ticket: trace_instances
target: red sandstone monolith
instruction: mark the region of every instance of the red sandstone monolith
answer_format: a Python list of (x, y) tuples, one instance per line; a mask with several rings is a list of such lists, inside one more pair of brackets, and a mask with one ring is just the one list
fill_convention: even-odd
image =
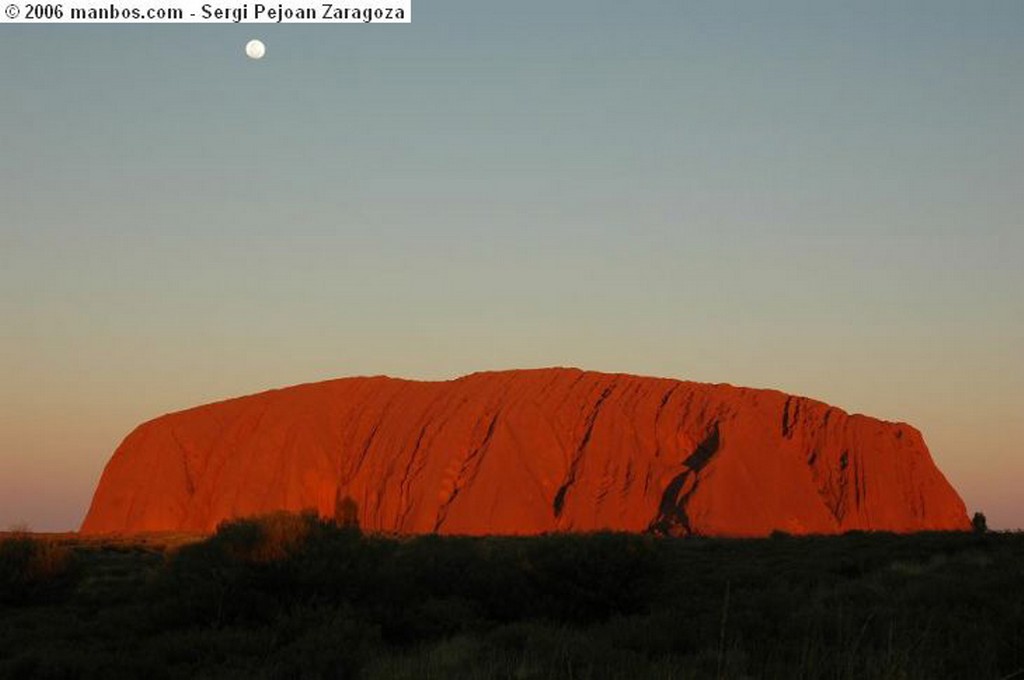
[(823, 403), (775, 391), (566, 369), (544, 369), (480, 373), (445, 382), (419, 382), (381, 377), (341, 379), (265, 392), (173, 413), (140, 425), (125, 439), (106, 466), (81, 531), (85, 532), (210, 531), (227, 519), (282, 510), (314, 509), (326, 517), (355, 514), (364, 530), (405, 533), (512, 534), (591, 530), (652, 531), (674, 535), (761, 536), (776, 531), (831, 534), (850, 530), (967, 530), (970, 526), (962, 500), (934, 464), (920, 433), (911, 426), (847, 413)]

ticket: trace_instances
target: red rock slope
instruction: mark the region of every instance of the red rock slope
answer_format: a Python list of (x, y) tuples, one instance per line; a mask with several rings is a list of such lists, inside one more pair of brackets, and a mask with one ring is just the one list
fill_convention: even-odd
[(776, 530), (798, 533), (832, 533), (855, 529), (901, 531), (969, 528), (964, 504), (933, 462), (919, 432), (910, 426), (847, 413), (819, 402), (772, 391), (566, 369), (545, 369), (474, 374), (448, 382), (416, 382), (382, 377), (342, 379), (265, 392), (166, 415), (137, 427), (121, 444), (106, 467), (82, 528), (82, 532), (211, 531), (224, 519), (278, 510), (313, 509), (332, 517), (344, 499), (354, 499), (363, 529), (406, 533), (513, 534), (604, 529), (714, 535), (764, 535)]

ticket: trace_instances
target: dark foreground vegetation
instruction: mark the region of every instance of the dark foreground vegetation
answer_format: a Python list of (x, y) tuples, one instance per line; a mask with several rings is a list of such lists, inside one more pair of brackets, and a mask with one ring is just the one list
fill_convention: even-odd
[(10, 535), (0, 540), (0, 677), (7, 678), (518, 678), (1024, 678), (1024, 534), (855, 534), (832, 538), (776, 536), (765, 540), (670, 539), (614, 534), (475, 539), (428, 537), (401, 540), (370, 536), (309, 516), (277, 515), (227, 524), (205, 541), (174, 537), (119, 542)]

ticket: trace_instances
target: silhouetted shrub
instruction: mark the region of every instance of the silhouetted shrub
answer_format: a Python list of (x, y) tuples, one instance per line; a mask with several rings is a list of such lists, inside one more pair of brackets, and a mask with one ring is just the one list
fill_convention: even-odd
[(981, 512), (976, 512), (972, 518), (972, 528), (975, 533), (982, 534), (988, 532), (986, 516)]
[(293, 603), (297, 598), (346, 600), (354, 584), (364, 585), (375, 569), (362, 558), (368, 554), (357, 528), (342, 528), (310, 511), (296, 514), (280, 512), (222, 523), (215, 534), (205, 541), (185, 546), (172, 555), (157, 581), (157, 587), (177, 594), (163, 613), (175, 620), (211, 620), (217, 622), (270, 620), (279, 608)]
[(298, 514), (283, 512), (276, 512), (268, 515), (231, 521), (220, 524), (210, 542), (232, 557), (243, 561), (260, 562), (267, 562), (284, 559), (303, 549), (312, 531), (322, 527), (322, 522), (314, 512)]
[(0, 602), (11, 604), (20, 604), (57, 599), (67, 594), (77, 582), (80, 571), (73, 551), (51, 540), (36, 538), (26, 533), (17, 532), (0, 540)]
[(345, 496), (336, 503), (335, 512), (335, 521), (340, 527), (352, 529), (359, 529), (358, 506), (354, 499), (350, 496)]

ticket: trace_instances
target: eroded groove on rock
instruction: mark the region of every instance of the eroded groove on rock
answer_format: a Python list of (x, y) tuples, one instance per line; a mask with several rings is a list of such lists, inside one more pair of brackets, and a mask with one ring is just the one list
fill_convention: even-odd
[(687, 510), (687, 503), (698, 487), (698, 475), (719, 449), (720, 441), (719, 423), (715, 420), (706, 436), (683, 462), (684, 470), (670, 481), (662, 496), (657, 515), (648, 527), (650, 531), (664, 535), (689, 535), (694, 533)]
[(553, 511), (556, 518), (560, 517), (564, 506), (566, 494), (575, 481), (581, 460), (592, 435), (595, 424), (602, 405), (613, 391), (614, 386), (609, 386), (604, 389), (594, 405), (587, 419), (584, 432), (571, 463), (565, 480), (556, 493), (553, 502)]
[(492, 416), (484, 437), (480, 444), (472, 450), (463, 458), (451, 492), (439, 508), (434, 524), (434, 532), (440, 531), (448, 514), (449, 509), (470, 475), (470, 471), (487, 449), (493, 437), (500, 413), (499, 411)]

